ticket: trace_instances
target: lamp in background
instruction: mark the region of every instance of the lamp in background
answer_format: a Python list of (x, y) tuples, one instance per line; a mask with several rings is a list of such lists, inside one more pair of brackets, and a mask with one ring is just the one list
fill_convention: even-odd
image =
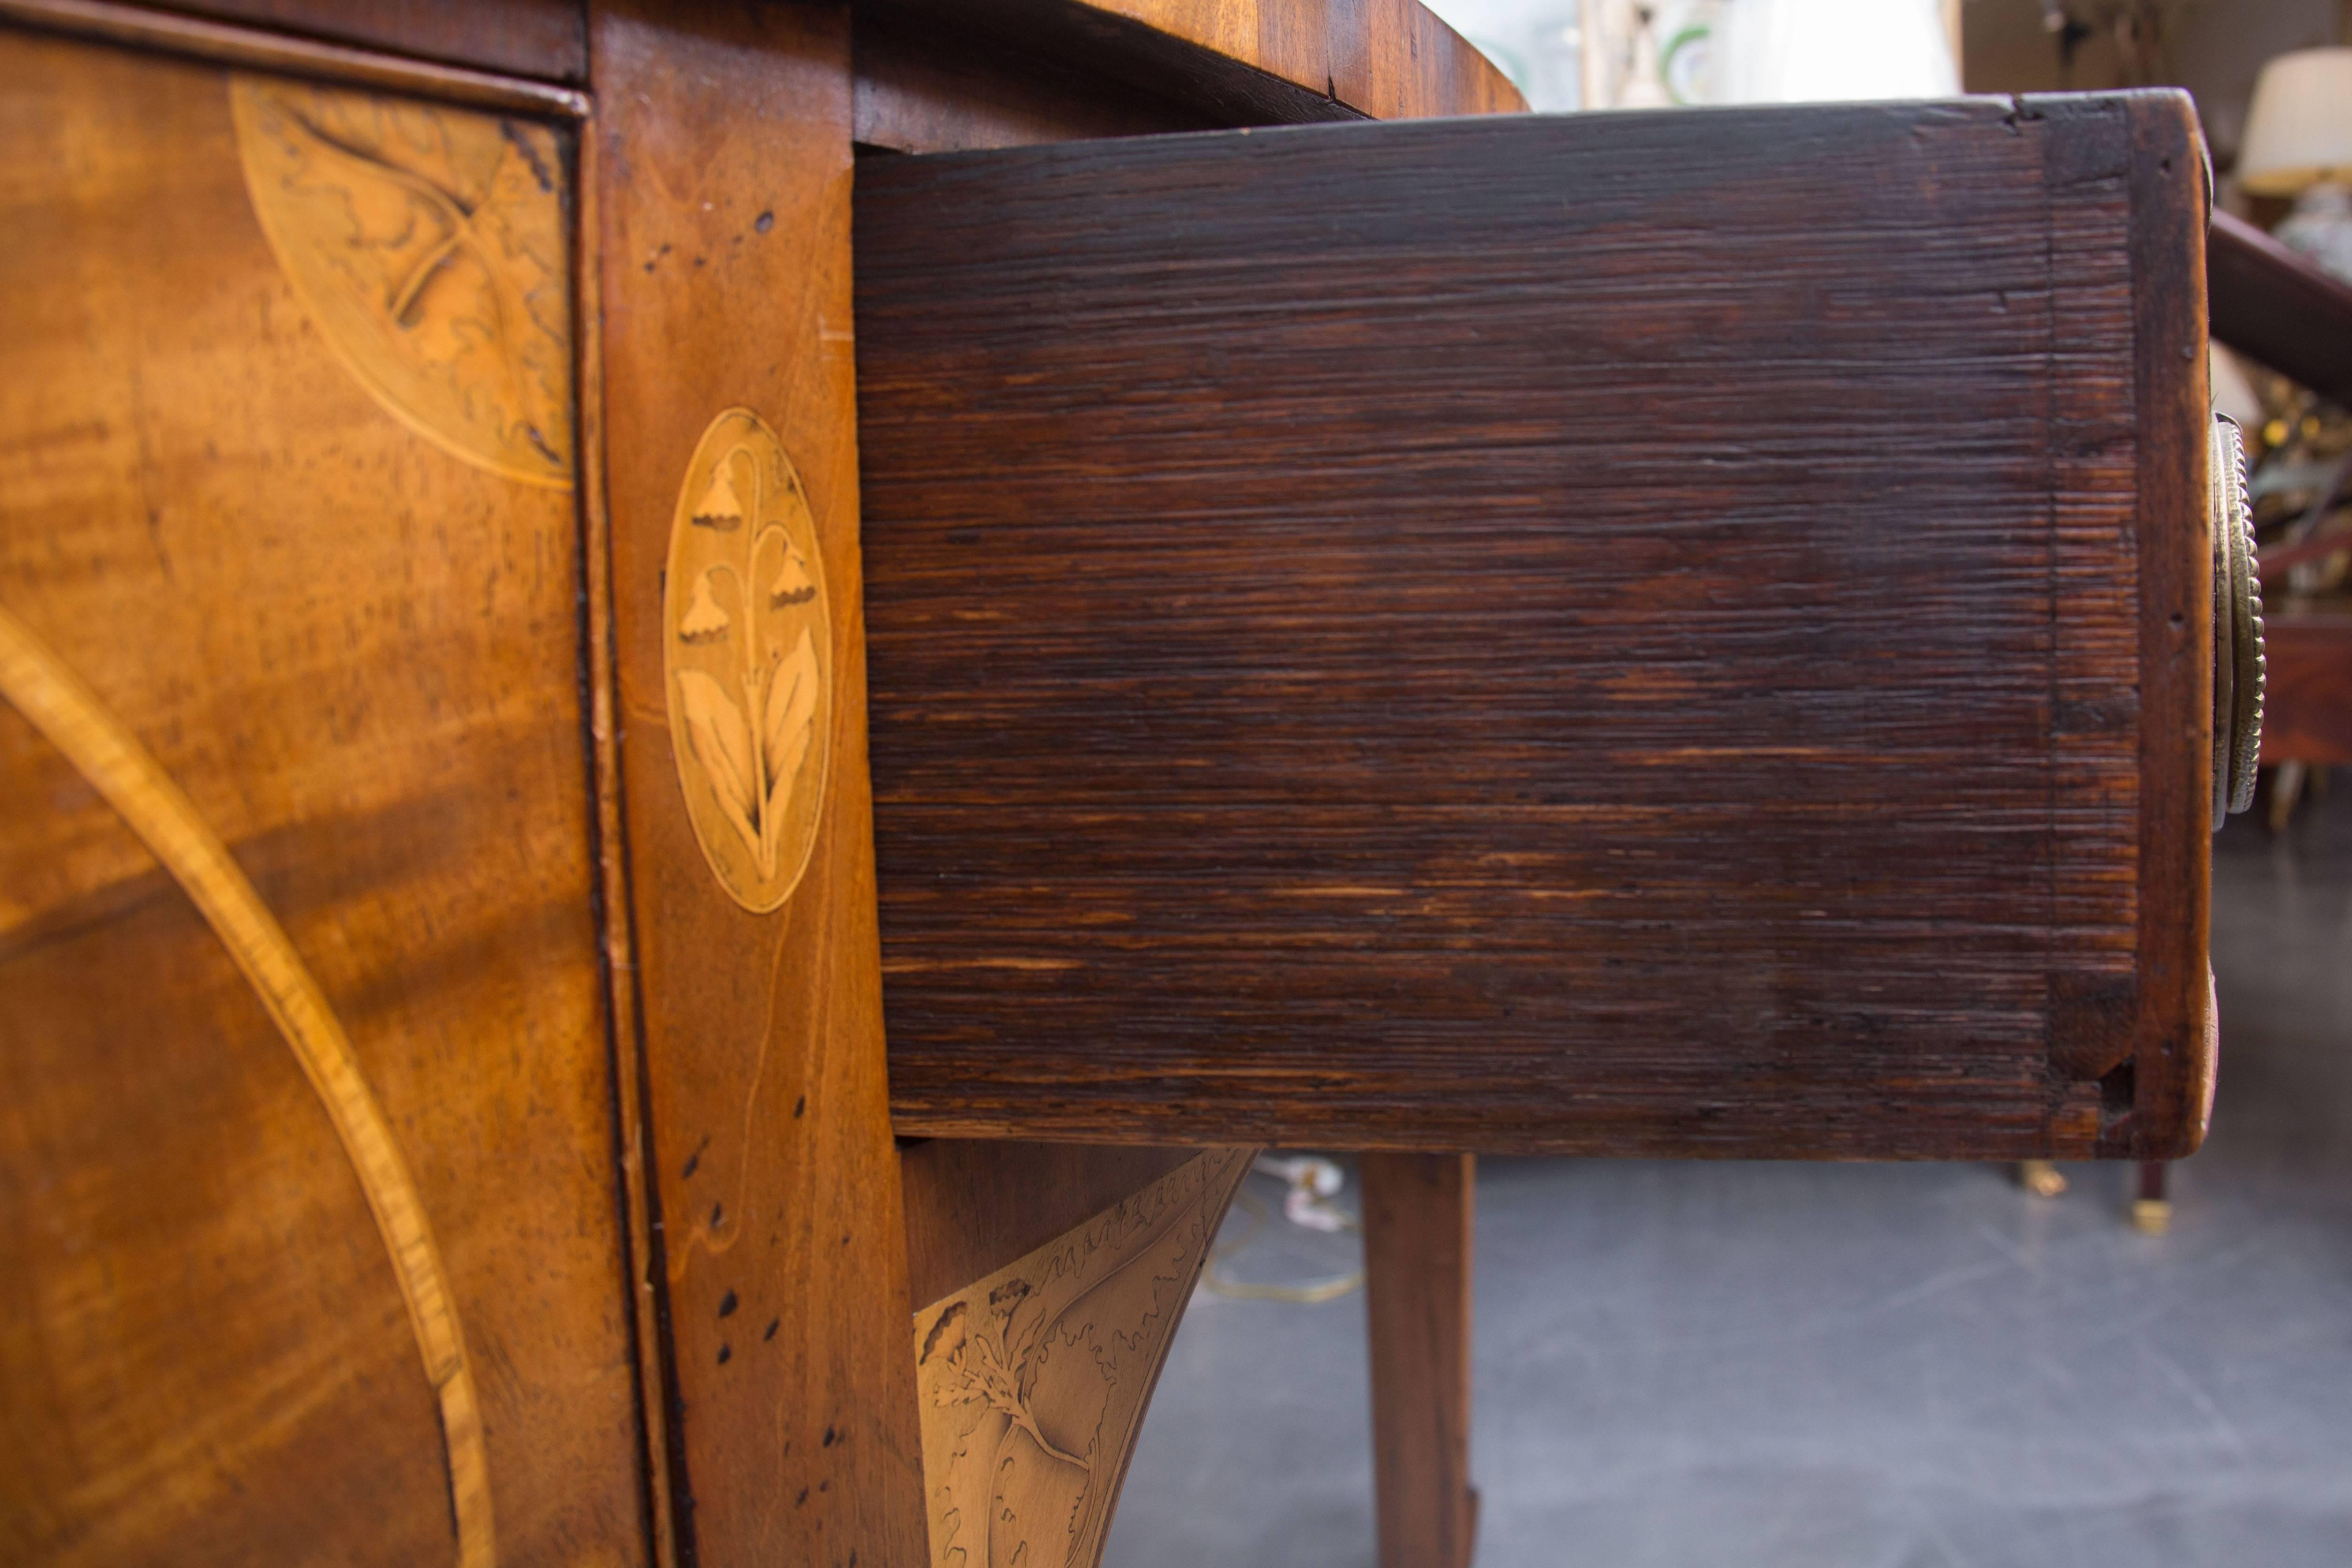
[(2258, 78), (2237, 170), (2240, 186), (2252, 194), (2297, 197), (2293, 214), (2275, 231), (2277, 239), (2301, 251), (2334, 275), (2352, 284), (2352, 47), (2299, 50), (2270, 60)]

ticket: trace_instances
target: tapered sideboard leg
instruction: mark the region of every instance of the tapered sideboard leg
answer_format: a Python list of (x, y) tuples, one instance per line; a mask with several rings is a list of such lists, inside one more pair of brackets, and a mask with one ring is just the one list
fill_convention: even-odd
[(1475, 1163), (1472, 1156), (1366, 1153), (1360, 1158), (1378, 1524), (1381, 1568), (1468, 1568), (1476, 1532), (1477, 1498), (1468, 1477), (1471, 1353), (1471, 1241)]
[(2131, 1207), (2131, 1218), (2136, 1228), (2145, 1234), (2161, 1236), (2168, 1229), (2171, 1209), (2168, 1191), (2168, 1161), (2143, 1161), (2138, 1164), (2136, 1197)]

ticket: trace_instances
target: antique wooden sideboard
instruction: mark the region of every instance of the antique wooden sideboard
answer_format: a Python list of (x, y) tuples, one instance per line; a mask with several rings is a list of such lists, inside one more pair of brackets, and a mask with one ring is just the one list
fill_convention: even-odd
[(1548, 119), (1412, 0), (209, 1), (0, 0), (0, 1559), (11, 1563), (1093, 1563), (1168, 1341), (1254, 1149), (1270, 1143), (1362, 1151), (1383, 1562), (1460, 1568), (1475, 1535), (1466, 1458), (1471, 1155), (1491, 1151), (1801, 1157), (2177, 1157), (2202, 1136), (2216, 1054), (2205, 948), (2207, 831), (2251, 778), (2260, 652), (2203, 379), (2205, 164), (2187, 100), (2171, 94)]

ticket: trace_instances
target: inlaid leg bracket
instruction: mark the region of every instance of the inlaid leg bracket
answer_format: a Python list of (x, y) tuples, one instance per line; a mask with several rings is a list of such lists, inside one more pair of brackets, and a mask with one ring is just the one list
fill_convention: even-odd
[(1211, 1243), (1255, 1150), (1237, 1147), (1208, 1149), (1073, 1229), (916, 1312), (913, 1324), (931, 1559), (940, 1568), (1024, 1564), (1028, 1568), (1095, 1568), (1150, 1396)]

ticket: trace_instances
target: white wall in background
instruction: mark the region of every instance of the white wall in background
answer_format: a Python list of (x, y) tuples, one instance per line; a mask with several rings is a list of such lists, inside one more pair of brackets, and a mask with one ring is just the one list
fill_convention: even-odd
[(1946, 97), (1960, 92), (1959, 70), (1949, 48), (1938, 0), (1727, 0), (1711, 52), (1716, 70), (1716, 101), (1775, 102)]
[(1578, 0), (1423, 0), (1423, 4), (1480, 50), (1517, 86), (1537, 111), (1559, 111), (1580, 108), (1581, 7)]
[(1959, 91), (1959, 73), (1945, 32), (1941, 0), (1424, 0), (1434, 11), (1496, 63), (1539, 111), (1675, 103), (1764, 102), (1946, 96)]

